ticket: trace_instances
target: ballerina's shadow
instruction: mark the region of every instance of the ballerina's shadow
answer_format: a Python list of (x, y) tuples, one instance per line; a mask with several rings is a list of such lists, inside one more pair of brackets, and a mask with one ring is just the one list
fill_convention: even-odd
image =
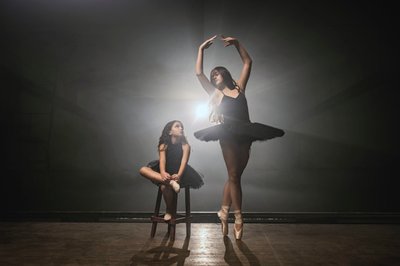
[(189, 242), (190, 238), (186, 237), (184, 242), (182, 248), (173, 247), (175, 241), (168, 241), (170, 235), (166, 234), (161, 242), (159, 246), (155, 247), (149, 249), (150, 244), (155, 240), (149, 239), (145, 244), (139, 253), (135, 254), (131, 259), (131, 266), (138, 265), (155, 265), (184, 265), (186, 259), (190, 254), (190, 250), (188, 250)]
[[(225, 262), (229, 265), (243, 265), (235, 251), (232, 242), (228, 236), (224, 236), (224, 240), (225, 250), (224, 258)], [(257, 266), (260, 265), (260, 261), (242, 240), (236, 242), (239, 250), (241, 251), (248, 261), (249, 265), (253, 265)]]

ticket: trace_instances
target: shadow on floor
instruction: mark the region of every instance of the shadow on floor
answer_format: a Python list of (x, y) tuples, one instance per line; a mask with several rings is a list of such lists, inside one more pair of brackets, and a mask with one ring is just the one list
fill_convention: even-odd
[(131, 266), (138, 265), (170, 265), (174, 264), (179, 265), (184, 265), (186, 259), (190, 254), (190, 250), (188, 250), (189, 242), (190, 238), (186, 237), (184, 242), (182, 248), (173, 247), (175, 241), (169, 241), (169, 234), (167, 233), (162, 240), (159, 246), (151, 248), (150, 247), (156, 240), (151, 238), (147, 240), (140, 252), (134, 255), (131, 259)]
[[(225, 262), (229, 265), (243, 265), (235, 251), (231, 240), (228, 236), (224, 236), (224, 240), (225, 250), (224, 258)], [(244, 241), (240, 240), (235, 240), (236, 244), (243, 255), (245, 256), (249, 263), (249, 265), (253, 265), (257, 266), (261, 264), (260, 263), (257, 257), (251, 251), (245, 243)]]

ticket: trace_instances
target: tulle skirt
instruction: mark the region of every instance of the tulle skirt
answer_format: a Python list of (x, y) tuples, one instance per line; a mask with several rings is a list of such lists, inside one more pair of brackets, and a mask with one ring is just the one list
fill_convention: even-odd
[[(188, 164), (187, 164), (184, 172), (179, 182), (180, 186), (183, 187), (189, 186), (190, 188), (197, 189), (204, 185), (203, 176)], [(153, 170), (157, 172), (160, 172), (159, 164), (159, 160), (154, 160), (150, 162), (149, 162), (147, 166), (151, 168)], [(157, 182), (153, 182), (154, 184), (159, 185), (161, 184)]]
[(263, 141), (277, 137), (281, 137), (284, 135), (284, 131), (280, 129), (274, 127), (259, 123), (245, 122), (237, 122), (233, 123), (225, 123), (212, 126), (198, 131), (193, 134), (198, 139), (204, 141), (214, 141), (222, 139), (234, 139), (240, 141), (245, 141), (249, 142), (258, 141)]

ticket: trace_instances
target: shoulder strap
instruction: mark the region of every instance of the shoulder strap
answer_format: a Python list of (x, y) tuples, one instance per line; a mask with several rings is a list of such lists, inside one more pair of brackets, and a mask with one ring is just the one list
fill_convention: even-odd
[(236, 89), (237, 89), (239, 93), (244, 93), (244, 91), (242, 91), (240, 87), (237, 85), (236, 84)]

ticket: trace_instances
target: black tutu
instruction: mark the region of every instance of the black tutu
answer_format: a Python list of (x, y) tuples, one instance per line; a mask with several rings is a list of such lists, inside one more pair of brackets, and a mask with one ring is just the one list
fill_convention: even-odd
[(240, 141), (247, 141), (251, 142), (256, 141), (262, 141), (270, 139), (277, 137), (281, 137), (284, 135), (284, 131), (280, 129), (263, 124), (259, 123), (247, 122), (237, 122), (233, 123), (224, 123), (209, 127), (198, 131), (193, 134), (198, 139), (204, 141), (215, 141), (221, 139), (234, 139)]
[[(198, 189), (202, 186), (204, 185), (203, 178), (202, 174), (199, 173), (188, 164), (187, 164), (184, 172), (179, 182), (180, 186), (184, 187), (188, 186), (193, 189)], [(147, 166), (151, 168), (153, 170), (157, 172), (160, 172), (159, 165), (159, 160), (154, 160), (150, 162), (149, 162)], [(157, 182), (153, 182), (154, 184), (159, 185), (161, 184)]]

